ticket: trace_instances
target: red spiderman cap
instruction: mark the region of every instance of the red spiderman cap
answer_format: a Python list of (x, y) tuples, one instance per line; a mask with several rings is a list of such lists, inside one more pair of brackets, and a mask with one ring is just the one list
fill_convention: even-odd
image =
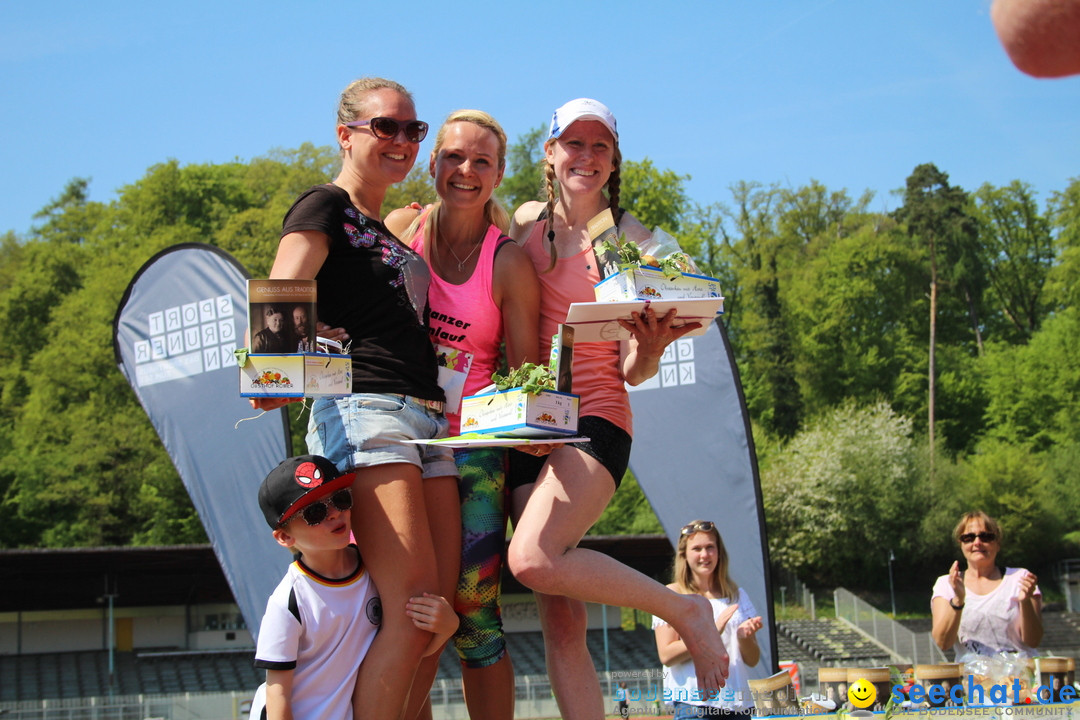
[(271, 471), (261, 484), (258, 495), (259, 504), (270, 527), (276, 529), (309, 504), (353, 483), (355, 473), (340, 474), (332, 462), (316, 454), (288, 458)]

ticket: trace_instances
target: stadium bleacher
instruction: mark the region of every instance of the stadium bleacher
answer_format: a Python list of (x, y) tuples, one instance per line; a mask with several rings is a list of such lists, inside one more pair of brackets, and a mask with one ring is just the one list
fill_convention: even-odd
[[(160, 651), (115, 652), (110, 684), (108, 651), (0, 655), (0, 702), (82, 697), (103, 697), (112, 693), (120, 695), (161, 695), (181, 693), (253, 692), (263, 677), (252, 665), (252, 650)], [(798, 662), (804, 689), (816, 688), (817, 668), (823, 666), (875, 666), (889, 663), (889, 656), (879, 645), (840, 620), (830, 618), (813, 620), (788, 620), (777, 623), (777, 660)], [(614, 672), (658, 668), (653, 632), (643, 628), (631, 631), (609, 630), (606, 667)], [(1045, 634), (1040, 650), (1046, 654), (1080, 658), (1080, 613), (1048, 612), (1043, 615)], [(546, 674), (542, 634), (538, 632), (509, 633), (508, 643), (517, 676)], [(448, 647), (440, 659), (439, 678), (457, 683), (461, 674), (455, 651)], [(602, 630), (589, 630), (587, 641), (597, 670), (605, 670), (604, 636)], [(929, 619), (902, 621), (913, 632), (929, 632)]]

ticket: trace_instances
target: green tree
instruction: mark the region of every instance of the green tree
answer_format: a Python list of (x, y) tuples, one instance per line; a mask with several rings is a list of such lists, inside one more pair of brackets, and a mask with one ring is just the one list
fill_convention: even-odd
[(438, 200), (438, 196), (426, 162), (418, 162), (416, 166), (412, 169), (404, 181), (391, 187), (385, 196), (381, 212), (384, 217), (391, 211), (417, 203), (421, 206), (425, 206)]
[(1048, 213), (1052, 228), (1056, 232), (1055, 245), (1059, 261), (1049, 272), (1047, 278), (1047, 302), (1054, 308), (1065, 306), (1080, 307), (1080, 178), (1074, 178), (1064, 191), (1053, 193), (1049, 204)]
[(776, 187), (764, 188), (756, 183), (739, 182), (731, 188), (734, 205), (729, 218), (734, 229), (732, 251), (738, 282), (733, 300), (740, 319), (737, 333), (739, 358), (746, 363), (748, 372), (743, 376), (748, 406), (752, 415), (767, 431), (785, 439), (793, 436), (800, 426), (803, 404), (795, 370), (795, 351), (788, 318), (782, 303), (782, 285), (792, 264), (791, 249), (778, 232), (775, 207), (780, 195)]
[(970, 256), (966, 250), (975, 234), (974, 224), (966, 211), (967, 195), (961, 188), (949, 185), (947, 174), (929, 163), (918, 165), (907, 179), (903, 206), (896, 211), (897, 217), (907, 224), (908, 233), (925, 247), (929, 263), (929, 356), (927, 372), (927, 427), (930, 457), (933, 458), (936, 445), (936, 355), (937, 347), (939, 286), (942, 280), (942, 266), (946, 275), (963, 277), (963, 273), (953, 271), (959, 264), (948, 264), (947, 259)]
[(988, 435), (1004, 442), (1024, 443), (1038, 452), (1045, 452), (1056, 446), (1065, 447), (1080, 441), (1080, 365), (1075, 361), (1080, 355), (1080, 309), (1068, 308), (1044, 322), (1026, 346), (993, 345), (989, 348), (985, 359)]
[(588, 532), (589, 535), (613, 535), (663, 533), (663, 528), (632, 472), (627, 471), (621, 484), (604, 512)]
[(248, 163), (179, 166), (174, 160), (151, 167), (143, 178), (121, 189), (116, 201), (105, 207), (85, 202), (78, 183), (48, 210), (44, 223), (24, 243), (7, 236), (0, 248), (5, 261), (0, 273), (14, 281), (0, 288), (0, 315), (7, 320), (0, 369), (8, 370), (0, 381), (0, 503), (10, 520), (0, 528), (0, 546), (124, 545), (134, 543), (182, 543), (206, 541), (190, 500), (147, 418), (114, 362), (111, 323), (122, 293), (139, 267), (158, 250), (183, 242), (203, 242), (226, 247), (257, 274), (267, 272), (276, 248), (283, 214), (297, 195), (312, 184), (326, 181), (337, 160), (328, 150), (306, 146)]
[(544, 166), (545, 162), (543, 144), (548, 130), (543, 126), (538, 126), (518, 137), (516, 141), (507, 146), (507, 165), (502, 182), (496, 192), (496, 196), (510, 214), (527, 201), (546, 200), (543, 190)]
[(1048, 221), (1038, 210), (1030, 186), (1014, 180), (1010, 185), (998, 189), (986, 183), (975, 194), (975, 215), (979, 223), (979, 236), (986, 267), (990, 291), (1001, 314), (1013, 337), (1023, 342), (1037, 330), (1050, 307), (1043, 289), (1056, 257)]
[(922, 490), (917, 453), (911, 437), (911, 421), (894, 413), (884, 401), (864, 408), (849, 400), (825, 413), (793, 438), (782, 453), (776, 454), (762, 471), (762, 489), (771, 562), (793, 571), (806, 581), (829, 585), (850, 584), (855, 577), (863, 587), (880, 586), (888, 580), (882, 560), (891, 550), (902, 556), (910, 556), (916, 536), (908, 530), (919, 523), (923, 507), (910, 499), (920, 497)]
[(905, 323), (911, 300), (921, 289), (912, 284), (909, 267), (918, 262), (891, 219), (877, 218), (858, 226), (849, 218), (850, 227), (841, 236), (813, 242), (803, 265), (789, 283), (787, 295), (790, 321), (799, 349), (797, 364), (798, 376), (809, 414), (817, 414), (849, 397), (867, 401), (877, 398), (893, 398), (908, 352), (902, 350), (915, 342)]
[(683, 183), (689, 179), (688, 175), (681, 176), (670, 170), (658, 170), (651, 160), (647, 158), (639, 162), (624, 160), (621, 165), (619, 206), (627, 209), (649, 230), (658, 227), (673, 235), (679, 230), (683, 212), (687, 202)]

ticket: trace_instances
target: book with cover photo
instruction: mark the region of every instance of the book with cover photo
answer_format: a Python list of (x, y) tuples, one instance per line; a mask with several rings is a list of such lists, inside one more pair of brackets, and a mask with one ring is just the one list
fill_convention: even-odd
[(247, 283), (250, 348), (252, 353), (294, 353), (315, 351), (316, 325), (316, 281), (291, 279), (249, 279)]

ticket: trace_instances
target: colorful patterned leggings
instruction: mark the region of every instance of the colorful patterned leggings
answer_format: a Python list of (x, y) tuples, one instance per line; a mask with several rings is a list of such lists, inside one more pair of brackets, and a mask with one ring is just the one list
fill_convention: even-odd
[(462, 561), (454, 609), (461, 618), (460, 627), (452, 640), (463, 664), (473, 669), (493, 665), (505, 655), (506, 649), (500, 610), (500, 582), (504, 556), (507, 516), (506, 450), (502, 448), (465, 448), (455, 450), (455, 460), (459, 469), (462, 525)]

